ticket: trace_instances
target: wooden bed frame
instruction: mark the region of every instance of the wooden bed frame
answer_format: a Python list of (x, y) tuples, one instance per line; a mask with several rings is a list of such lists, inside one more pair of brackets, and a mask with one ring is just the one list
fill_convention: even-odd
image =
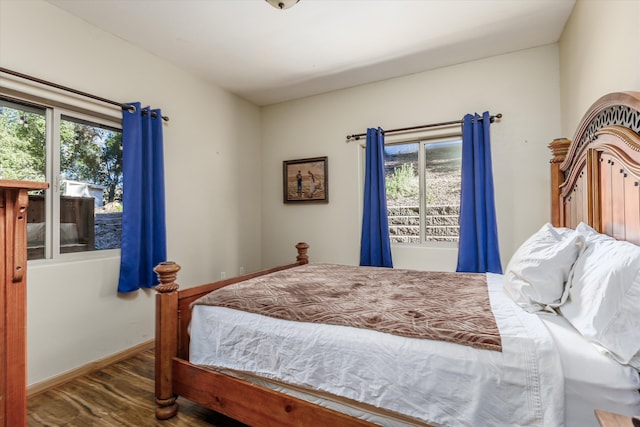
[(640, 245), (640, 92), (621, 92), (606, 95), (593, 104), (580, 123), (573, 144), (568, 139), (556, 139), (549, 145), (554, 155), (551, 164), (552, 223), (556, 226), (574, 227), (581, 221), (587, 223), (599, 232)]
[[(308, 263), (307, 244), (299, 243), (296, 263), (278, 267), (180, 291), (175, 280), (180, 267), (174, 263), (162, 263), (155, 268), (161, 283), (157, 288), (156, 303), (156, 418), (167, 419), (175, 415), (178, 409), (178, 395), (252, 426), (340, 426), (345, 427), (372, 426), (371, 423), (190, 363), (188, 326), (191, 318), (190, 303), (215, 289), (255, 277)], [(581, 122), (573, 142), (566, 139), (555, 139), (549, 146), (554, 154), (551, 164), (552, 223), (556, 226), (574, 227), (582, 220), (597, 230), (620, 239), (640, 244), (640, 92), (625, 92), (605, 95), (591, 107)]]
[(154, 269), (158, 275), (160, 283), (156, 288), (156, 361), (155, 370), (156, 418), (167, 419), (174, 416), (178, 411), (177, 396), (186, 398), (249, 425), (258, 426), (333, 426), (356, 427), (373, 426), (367, 422), (260, 386), (189, 363), (189, 341), (188, 328), (191, 318), (190, 304), (198, 298), (218, 288), (263, 275), (308, 263), (307, 250), (309, 246), (305, 243), (298, 243), (296, 247), (298, 251), (297, 262), (179, 291), (175, 282), (180, 266), (171, 262), (161, 263)]

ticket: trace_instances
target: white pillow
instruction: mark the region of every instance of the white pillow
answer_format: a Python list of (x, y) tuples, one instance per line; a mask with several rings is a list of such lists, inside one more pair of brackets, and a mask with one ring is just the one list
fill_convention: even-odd
[(605, 234), (601, 234), (591, 227), (584, 222), (580, 222), (576, 228), (576, 232), (577, 231), (585, 237), (585, 241), (587, 246), (593, 243), (598, 241), (609, 240), (615, 240), (614, 238)]
[(555, 228), (548, 222), (520, 246), (510, 260), (504, 273), (505, 279), (504, 289), (507, 295), (528, 312), (545, 311), (556, 314), (553, 308), (562, 305), (566, 299), (565, 285), (571, 269), (579, 254), (584, 243), (584, 237), (576, 231), (566, 228)]
[(586, 338), (607, 350), (613, 358), (621, 363), (640, 368), (640, 247), (629, 242), (619, 241), (604, 235), (593, 235), (587, 241), (586, 248), (575, 263), (568, 282), (569, 295), (566, 303), (559, 308), (560, 313)]
[(629, 363), (630, 367), (631, 366), (640, 372), (640, 352), (638, 352), (631, 360)]

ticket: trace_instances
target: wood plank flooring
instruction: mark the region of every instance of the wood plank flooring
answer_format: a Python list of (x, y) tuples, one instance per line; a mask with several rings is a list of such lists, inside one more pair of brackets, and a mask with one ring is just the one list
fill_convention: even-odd
[(42, 426), (59, 427), (110, 427), (115, 426), (138, 427), (152, 426), (163, 427), (195, 427), (199, 426), (230, 427), (245, 427), (245, 425), (181, 398), (177, 399), (180, 407), (177, 417), (162, 422), (154, 418), (154, 350), (146, 350), (131, 358), (37, 395), (28, 400), (28, 427)]

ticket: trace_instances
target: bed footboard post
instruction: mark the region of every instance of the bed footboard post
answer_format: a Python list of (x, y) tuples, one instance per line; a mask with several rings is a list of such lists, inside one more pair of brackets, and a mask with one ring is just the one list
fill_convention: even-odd
[(155, 398), (157, 406), (155, 413), (157, 419), (167, 419), (176, 415), (178, 408), (176, 401), (176, 396), (173, 392), (172, 387), (173, 376), (172, 371), (172, 359), (177, 356), (178, 306), (178, 286), (175, 282), (180, 266), (173, 262), (163, 262), (154, 268), (160, 283), (155, 289), (157, 291), (156, 298), (156, 329), (155, 352)]
[(298, 252), (296, 259), (300, 265), (308, 264), (308, 258), (307, 251), (309, 247), (308, 243), (301, 242), (296, 245), (296, 248)]

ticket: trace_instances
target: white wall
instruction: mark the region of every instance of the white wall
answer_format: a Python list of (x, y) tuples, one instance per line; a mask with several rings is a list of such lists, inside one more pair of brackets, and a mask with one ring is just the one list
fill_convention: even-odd
[[(162, 110), (171, 120), (164, 126), (166, 174), (168, 257), (182, 265), (179, 281), (183, 288), (219, 278), (222, 270), (229, 276), (237, 275), (240, 267), (250, 271), (261, 268), (260, 109), (165, 62), (64, 12), (44, 1), (0, 1), (0, 66), (121, 102), (140, 101)], [(86, 261), (30, 262), (28, 274), (28, 352), (29, 384), (34, 383), (123, 350), (154, 337), (154, 292), (140, 292), (122, 296), (116, 293), (119, 257)]]
[(560, 43), (562, 122), (562, 130), (565, 137), (573, 138), (579, 122), (590, 106), (603, 95), (612, 92), (633, 90), (640, 91), (640, 0), (610, 0), (606, 1), (578, 0), (562, 35)]
[[(497, 215), (502, 259), (504, 266), (518, 246), (550, 217), (549, 186), (549, 142), (560, 136), (559, 61), (557, 44), (518, 52), (275, 105), (263, 108), (263, 221), (262, 225), (263, 261), (268, 266), (292, 260), (296, 241), (307, 241), (311, 246), (309, 253), (312, 261), (358, 264), (359, 258), (362, 186), (358, 166), (359, 149), (357, 143), (345, 143), (345, 135), (363, 132), (369, 127), (393, 128), (460, 119), (467, 113), (489, 111), (493, 114), (503, 113), (502, 122), (492, 125), (492, 143)], [(282, 201), (282, 161), (317, 156), (329, 156), (329, 205), (285, 205)], [(455, 270), (457, 249), (442, 250), (393, 247), (395, 267), (440, 270)]]

